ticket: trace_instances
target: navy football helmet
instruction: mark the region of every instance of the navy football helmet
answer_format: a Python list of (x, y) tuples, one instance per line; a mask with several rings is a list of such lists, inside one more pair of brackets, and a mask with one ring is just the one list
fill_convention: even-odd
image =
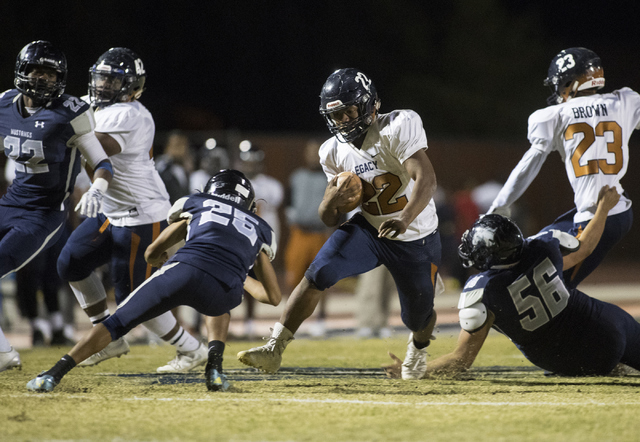
[(458, 254), (465, 268), (474, 267), (480, 271), (484, 271), (497, 266), (504, 266), (516, 263), (520, 260), (524, 247), (524, 238), (518, 226), (509, 218), (496, 214), (489, 214), (481, 217), (474, 223), (472, 227), (463, 234), (458, 250)]
[(130, 98), (139, 99), (143, 93), (147, 74), (142, 61), (137, 54), (126, 48), (116, 47), (110, 49), (99, 57), (95, 64), (89, 69), (89, 94), (91, 102), (96, 108), (103, 108), (116, 103), (126, 101)]
[(219, 172), (211, 177), (205, 186), (203, 193), (218, 196), (236, 203), (248, 210), (254, 211), (255, 207), (255, 193), (251, 183), (242, 172), (232, 169), (227, 169)]
[[(319, 112), (323, 116), (330, 131), (342, 142), (350, 142), (365, 134), (374, 120), (375, 114), (379, 108), (380, 102), (376, 89), (371, 79), (359, 70), (351, 68), (337, 70), (330, 75), (323, 86), (320, 96), (320, 105)], [(340, 123), (341, 118), (352, 106), (356, 106), (357, 112), (347, 123)]]
[[(55, 47), (48, 41), (39, 40), (30, 43), (23, 47), (16, 59), (14, 84), (21, 93), (33, 99), (36, 105), (41, 106), (62, 95), (66, 86), (67, 74), (68, 70), (67, 65), (67, 61), (64, 53)], [(57, 75), (56, 81), (49, 81), (43, 78), (37, 79), (29, 76), (29, 73), (37, 66), (50, 68), (56, 71)]]
[(588, 49), (580, 47), (576, 47), (563, 50), (555, 56), (550, 65), (547, 78), (544, 81), (544, 85), (550, 87), (552, 91), (552, 95), (547, 99), (549, 105), (559, 104), (568, 101), (575, 96), (580, 91), (594, 88), (599, 89), (605, 86), (605, 81), (600, 58), (592, 51)]

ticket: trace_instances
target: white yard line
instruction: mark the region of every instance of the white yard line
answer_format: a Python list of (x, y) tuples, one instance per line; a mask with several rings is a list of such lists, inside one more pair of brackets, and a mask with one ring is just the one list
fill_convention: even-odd
[[(492, 407), (503, 406), (540, 406), (551, 407), (618, 406), (640, 406), (640, 401), (617, 401), (609, 402), (597, 401), (551, 402), (544, 401), (536, 402), (510, 402), (465, 401), (461, 402), (449, 401), (431, 401), (409, 402), (366, 400), (324, 399), (267, 398), (253, 398), (235, 397), (222, 393), (214, 397), (198, 398), (185, 398), (175, 397), (153, 398), (138, 397), (120, 398), (121, 401), (147, 401), (168, 402), (219, 402), (275, 402), (315, 404), (346, 404), (376, 406), (484, 406)], [(41, 393), (26, 393), (22, 395), (8, 395), (9, 397), (18, 398), (30, 397), (49, 398), (51, 394)], [(85, 395), (68, 395), (60, 398), (91, 400), (105, 400), (104, 398)], [(109, 401), (119, 400), (111, 397)]]

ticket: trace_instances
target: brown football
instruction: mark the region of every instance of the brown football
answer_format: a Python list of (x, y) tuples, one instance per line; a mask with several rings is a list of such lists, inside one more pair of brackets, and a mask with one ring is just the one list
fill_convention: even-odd
[(343, 182), (351, 177), (351, 179), (348, 184), (347, 189), (354, 187), (354, 186), (358, 188), (359, 192), (358, 199), (354, 202), (348, 205), (342, 206), (337, 209), (342, 213), (347, 213), (357, 208), (362, 202), (362, 183), (360, 178), (354, 173), (349, 171), (345, 171), (338, 174), (337, 186), (340, 186)]

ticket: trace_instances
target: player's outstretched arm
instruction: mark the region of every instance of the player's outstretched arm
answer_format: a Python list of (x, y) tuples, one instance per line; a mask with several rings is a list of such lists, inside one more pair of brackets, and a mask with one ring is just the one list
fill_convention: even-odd
[(581, 262), (591, 254), (599, 242), (603, 232), (609, 211), (618, 203), (620, 197), (615, 187), (611, 188), (606, 185), (601, 188), (598, 197), (598, 203), (595, 215), (589, 222), (579, 238), (580, 246), (578, 250), (563, 257), (563, 269), (568, 269), (576, 265)]
[(260, 302), (276, 306), (280, 303), (282, 296), (275, 271), (269, 259), (265, 253), (260, 253), (257, 259), (254, 267), (254, 271), (259, 280), (247, 276), (244, 285), (244, 289), (253, 297)]
[(163, 230), (153, 243), (148, 246), (145, 252), (145, 260), (151, 265), (155, 267), (161, 267), (169, 258), (167, 251), (169, 248), (186, 238), (188, 223), (188, 219), (184, 219), (173, 223)]
[[(451, 376), (465, 371), (470, 368), (487, 337), (495, 318), (492, 312), (488, 312), (488, 316), (484, 325), (479, 329), (471, 333), (461, 329), (456, 348), (450, 353), (442, 356), (428, 363), (427, 371), (424, 377), (427, 378), (434, 376)], [(402, 360), (389, 351), (389, 355), (395, 363), (383, 367), (388, 377), (395, 378), (401, 378), (401, 368)]]

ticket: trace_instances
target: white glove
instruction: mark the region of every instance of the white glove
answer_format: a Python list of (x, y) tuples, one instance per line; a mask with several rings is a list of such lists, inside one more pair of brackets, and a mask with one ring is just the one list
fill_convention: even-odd
[(102, 178), (97, 178), (89, 190), (82, 195), (81, 199), (75, 208), (75, 211), (84, 216), (91, 218), (96, 218), (98, 213), (102, 213), (102, 206), (103, 194), (108, 187), (108, 182)]

